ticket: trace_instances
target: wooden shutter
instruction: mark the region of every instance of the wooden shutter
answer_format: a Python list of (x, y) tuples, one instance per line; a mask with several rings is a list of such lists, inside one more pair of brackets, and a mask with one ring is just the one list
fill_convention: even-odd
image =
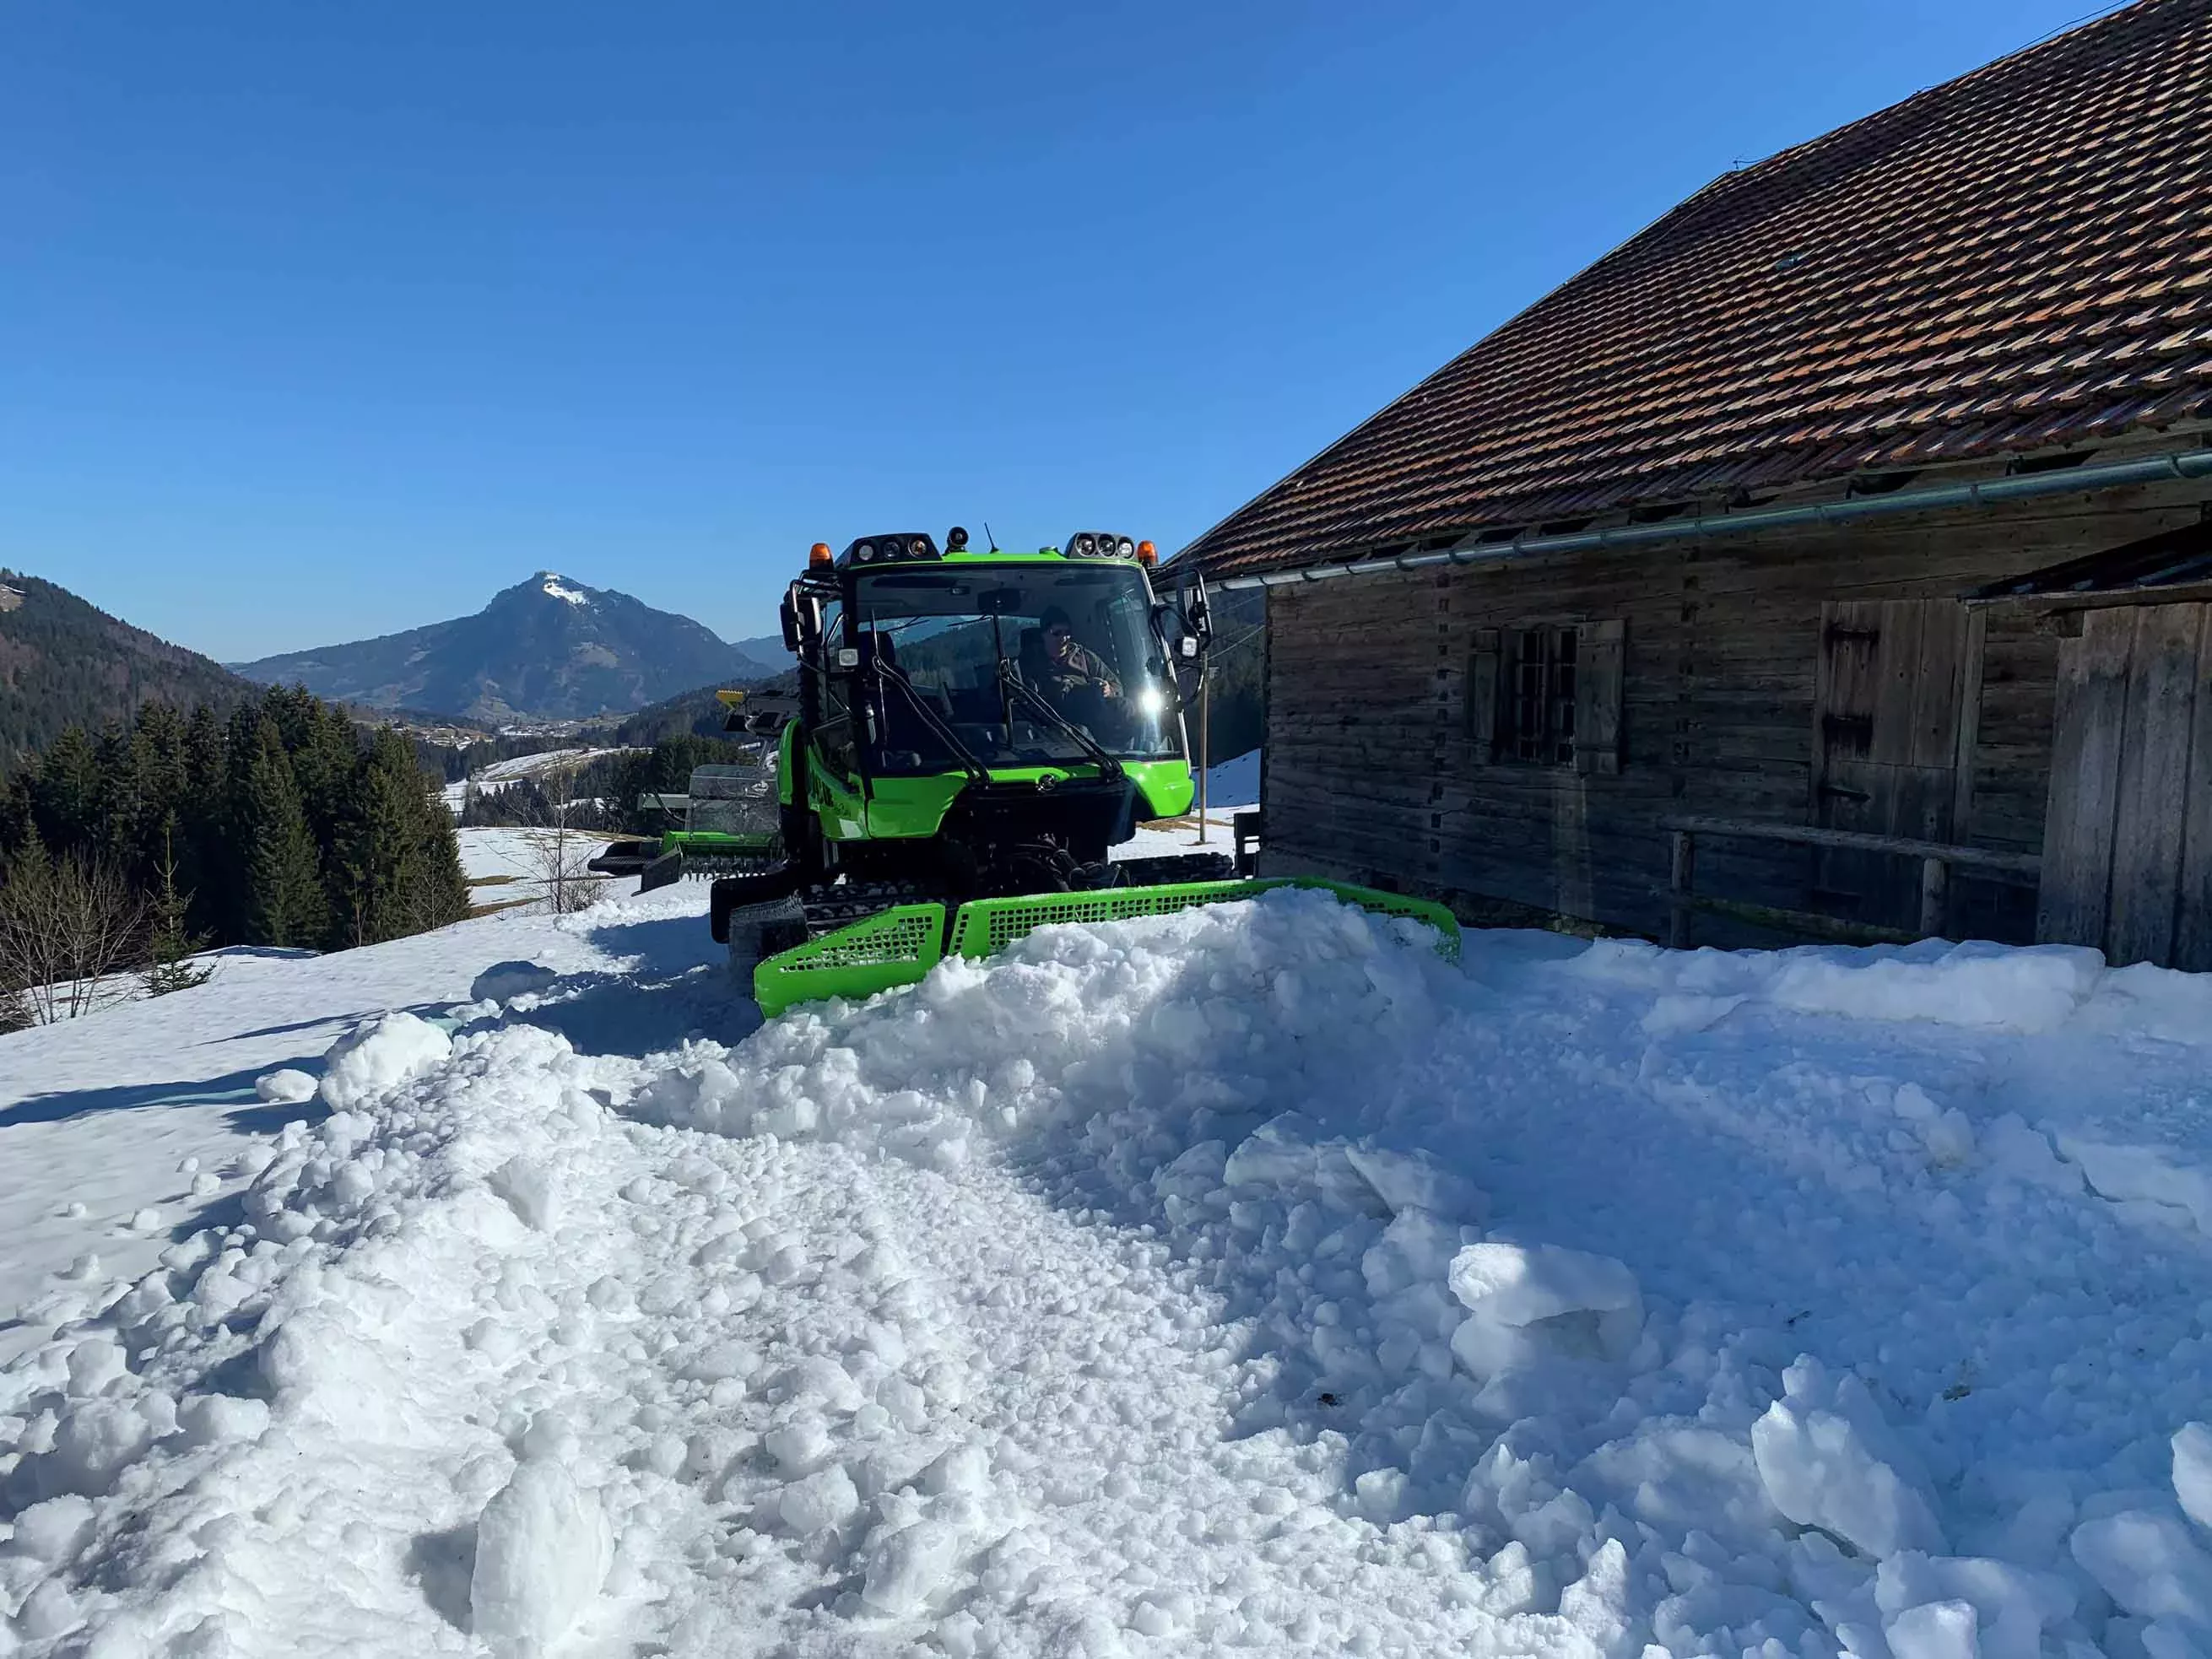
[(2212, 963), (2212, 605), (2176, 604), (2091, 611), (2079, 637), (2063, 642), (2059, 655), (2051, 780), (2045, 827), (2038, 925), (2039, 940), (2098, 945), (2114, 964), (2145, 961), (2203, 971)]
[(1577, 629), (1577, 656), (1575, 765), (1578, 772), (1613, 775), (1620, 771), (1625, 668), (1625, 621), (1615, 619), (1582, 624)]
[[(1811, 750), (1813, 822), (1823, 826), (1936, 842), (1953, 838), (1962, 705), (1978, 681), (1979, 634), (1964, 607), (1951, 600), (1830, 601), (1822, 605)], [(1918, 869), (1909, 861), (1885, 854), (1826, 850), (1814, 857), (1814, 907), (1879, 925), (1911, 927), (1919, 917)]]
[(1497, 759), (1500, 715), (1500, 690), (1504, 670), (1501, 631), (1494, 628), (1474, 629), (1473, 648), (1469, 656), (1466, 696), (1468, 726), (1476, 763), (1488, 764)]

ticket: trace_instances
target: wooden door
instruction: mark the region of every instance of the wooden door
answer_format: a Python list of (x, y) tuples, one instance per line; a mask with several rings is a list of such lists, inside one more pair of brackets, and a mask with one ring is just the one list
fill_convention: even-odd
[[(1982, 618), (1953, 600), (1832, 601), (1823, 605), (1815, 686), (1811, 811), (1819, 825), (1938, 842), (1952, 840), (1962, 793), (1959, 757), (1978, 696)], [(1913, 928), (1919, 915), (1919, 869), (1912, 860), (1872, 854), (1825, 851), (1815, 854), (1811, 908), (1880, 926)]]
[(2063, 642), (2059, 659), (2051, 783), (2047, 808), (2037, 937), (2043, 941), (2094, 945), (2115, 964), (2145, 962), (2212, 971), (2212, 605), (2179, 604), (2109, 608), (2085, 612), (2081, 635)]

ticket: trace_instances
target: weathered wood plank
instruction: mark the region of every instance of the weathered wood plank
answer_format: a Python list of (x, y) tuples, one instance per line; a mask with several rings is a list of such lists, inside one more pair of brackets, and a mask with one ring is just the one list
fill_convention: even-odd
[(2102, 946), (2108, 917), (2118, 788), (2134, 624), (2132, 613), (2109, 611), (2091, 614), (2080, 638), (2063, 642), (2059, 653), (2051, 791), (2044, 846), (2045, 862), (2037, 923), (2038, 941)]
[(2212, 604), (2197, 607), (2203, 614), (2195, 677), (2180, 885), (2172, 966), (2192, 972), (2212, 972)]
[(1920, 699), (1919, 675), (1923, 662), (1922, 644), (1927, 621), (1927, 606), (1913, 601), (1887, 601), (1877, 603), (1879, 640), (1873, 699), (1873, 736), (1866, 757), (1888, 766), (1914, 765), (1914, 710)]
[(1821, 826), (1764, 823), (1698, 814), (1682, 814), (1666, 817), (1662, 826), (1669, 831), (1855, 849), (1922, 860), (1932, 859), (1970, 867), (2032, 875), (2039, 872), (2041, 861), (2036, 857), (1908, 837), (1842, 830)]
[(1626, 667), (1626, 623), (1617, 618), (1589, 623), (1579, 629), (1574, 764), (1579, 772), (1613, 775), (1621, 769), (1623, 687)]
[(2106, 932), (2107, 957), (2117, 964), (2137, 962), (2170, 963), (2180, 896), (2181, 865), (2203, 606), (2184, 605), (2148, 606), (2137, 610), (2117, 792), (2110, 908)]
[(1965, 612), (1962, 637), (1959, 644), (1956, 732), (1950, 762), (1954, 776), (1949, 833), (1962, 839), (1971, 837), (1973, 830), (1977, 752), (1979, 747), (1987, 629), (1984, 612)]

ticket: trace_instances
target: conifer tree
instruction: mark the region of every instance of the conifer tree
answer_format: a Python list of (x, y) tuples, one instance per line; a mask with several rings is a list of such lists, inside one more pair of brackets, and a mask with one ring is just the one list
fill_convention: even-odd
[(106, 726), (93, 749), (90, 776), (84, 802), (86, 840), (94, 856), (131, 879), (141, 875), (140, 855), (147, 802), (143, 752), (133, 743), (131, 734), (117, 723)]
[(331, 922), (313, 842), (276, 721), (265, 717), (258, 723), (236, 806), (236, 832), (243, 863), (241, 935), (248, 944), (322, 947), (326, 941)]
[(161, 854), (155, 866), (158, 883), (151, 904), (147, 966), (142, 970), (142, 982), (148, 996), (165, 995), (205, 983), (213, 972), (210, 968), (192, 966), (187, 960), (200, 944), (190, 935), (187, 926), (188, 896), (180, 893), (176, 884), (176, 862), (173, 848), (173, 818), (164, 825)]
[(64, 731), (41, 757), (33, 790), (35, 822), (41, 839), (49, 851), (64, 851), (85, 846), (90, 836), (90, 807), (94, 766), (93, 744), (82, 728), (72, 726)]
[(207, 706), (197, 708), (184, 727), (177, 818), (180, 876), (188, 897), (188, 927), (197, 935), (221, 938), (238, 910), (235, 843), (228, 834), (228, 803), (232, 798), (224, 728)]
[(348, 914), (348, 943), (380, 942), (460, 919), (466, 915), (466, 890), (459, 866), (458, 848), (447, 816), (431, 797), (428, 777), (421, 770), (406, 741), (388, 727), (380, 730), (357, 766), (342, 855)]

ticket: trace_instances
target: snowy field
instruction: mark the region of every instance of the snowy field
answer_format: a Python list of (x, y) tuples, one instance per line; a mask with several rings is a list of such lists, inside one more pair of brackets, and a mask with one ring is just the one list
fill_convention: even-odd
[(2212, 982), (2059, 950), (1696, 951), (1480, 933), (1449, 965), (1419, 934), (1305, 892), (1104, 928), (1055, 929), (869, 1005), (805, 1008), (748, 1034), (687, 885), (562, 919), (508, 915), (327, 959), (241, 959), (206, 988), (0, 1041), (0, 1212), (15, 1358), (0, 1384), (0, 1654), (741, 1655), (1273, 1652), (1926, 1659), (2181, 1659), (2212, 1652)]
[[(543, 901), (544, 885), (556, 858), (556, 833), (543, 828), (463, 828), (456, 830), (464, 875), (469, 882), (471, 901), (477, 905), (502, 905), (522, 900)], [(584, 867), (611, 837), (601, 833), (572, 830), (568, 835), (566, 853), (561, 855), (572, 876), (589, 876)]]
[(471, 787), (493, 793), (520, 780), (544, 777), (552, 773), (572, 770), (602, 757), (636, 752), (634, 747), (611, 746), (595, 747), (585, 746), (548, 750), (487, 763), (466, 781), (442, 784), (440, 792), (441, 802), (458, 817)]

